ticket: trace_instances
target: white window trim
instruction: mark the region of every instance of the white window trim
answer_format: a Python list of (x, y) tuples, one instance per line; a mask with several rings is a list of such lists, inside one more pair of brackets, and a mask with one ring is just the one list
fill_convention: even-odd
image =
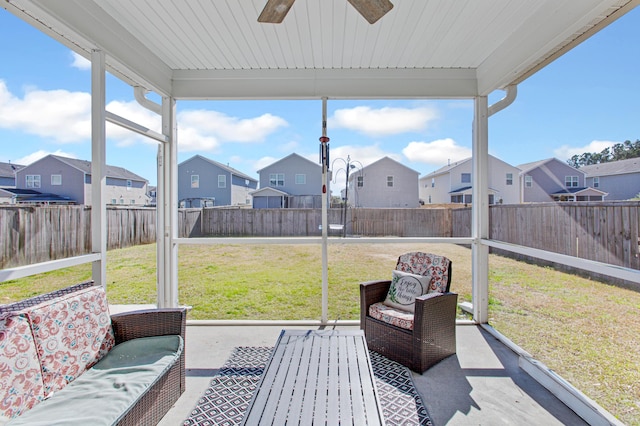
[[(54, 186), (58, 186), (62, 185), (62, 175), (60, 174), (52, 174), (51, 177), (51, 185)], [(54, 178), (58, 178), (56, 179), (54, 181)]]
[(191, 175), (191, 188), (199, 188), (199, 175)]
[(227, 187), (226, 182), (226, 175), (222, 174), (218, 175), (218, 188), (225, 188)]
[(25, 184), (26, 188), (41, 188), (41, 175), (26, 175), (25, 180)]
[(306, 174), (295, 174), (295, 184), (303, 185), (306, 184)]

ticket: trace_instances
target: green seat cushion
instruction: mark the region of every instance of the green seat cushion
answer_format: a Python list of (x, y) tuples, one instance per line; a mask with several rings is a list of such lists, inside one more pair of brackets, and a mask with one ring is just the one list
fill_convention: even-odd
[(181, 336), (171, 335), (134, 339), (117, 345), (103, 358), (96, 364), (63, 389), (9, 423), (13, 425), (112, 425), (125, 415), (131, 406), (142, 397), (145, 391), (152, 385), (177, 361), (183, 349), (183, 342)]

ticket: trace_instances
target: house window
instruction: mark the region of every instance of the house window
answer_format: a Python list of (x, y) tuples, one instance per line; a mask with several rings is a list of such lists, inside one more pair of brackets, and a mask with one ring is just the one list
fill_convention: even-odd
[(130, 191), (132, 187), (132, 181), (127, 179), (126, 184), (127, 191)]
[(111, 199), (111, 204), (117, 204), (117, 200), (115, 199)]
[(363, 186), (364, 181), (363, 176), (357, 176), (357, 182), (356, 184), (358, 188), (362, 188)]
[(566, 176), (565, 179), (565, 185), (567, 188), (574, 187), (578, 187), (578, 180), (579, 180), (578, 176)]
[(39, 175), (26, 175), (26, 187), (29, 188), (40, 188), (41, 186), (41, 176)]
[(120, 197), (119, 202), (121, 203), (119, 204), (124, 204), (124, 198)]
[(135, 200), (133, 199), (131, 199), (130, 202), (131, 205), (134, 205), (135, 204)]
[(306, 184), (306, 174), (296, 174), (295, 177), (295, 184)]
[(435, 178), (432, 178), (431, 181), (431, 186), (432, 188), (435, 187)]
[(226, 175), (218, 175), (218, 188), (226, 188)]
[(506, 176), (506, 185), (512, 185), (513, 183), (513, 174), (511, 173), (507, 173)]
[(387, 187), (392, 187), (394, 186), (393, 177), (394, 176), (387, 176)]
[(594, 177), (593, 180), (593, 186), (594, 188), (598, 188), (599, 186), (599, 177)]
[(51, 185), (53, 186), (57, 186), (62, 185), (62, 176), (59, 174), (55, 174), (57, 175), (51, 175)]
[(525, 187), (532, 187), (532, 177), (528, 175), (527, 174), (524, 178)]
[(199, 175), (191, 175), (191, 188), (199, 188)]
[(269, 185), (273, 187), (278, 186), (284, 186), (284, 173), (271, 173), (269, 177)]

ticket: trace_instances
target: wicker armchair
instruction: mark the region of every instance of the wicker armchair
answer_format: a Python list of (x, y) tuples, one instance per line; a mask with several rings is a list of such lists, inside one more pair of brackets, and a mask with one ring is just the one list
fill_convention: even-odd
[(456, 352), (456, 338), (455, 331), (457, 300), (457, 294), (449, 292), (451, 277), (451, 261), (446, 257), (420, 252), (412, 252), (400, 256), (395, 269), (420, 275), (432, 275), (431, 291), (437, 291), (444, 294), (434, 297), (424, 295), (416, 299), (412, 330), (405, 329), (374, 318), (369, 315), (371, 305), (385, 300), (391, 284), (391, 280), (365, 282), (360, 285), (361, 307), (361, 318), (360, 325), (364, 332), (369, 349), (377, 352), (418, 372), (422, 373), (435, 364)]

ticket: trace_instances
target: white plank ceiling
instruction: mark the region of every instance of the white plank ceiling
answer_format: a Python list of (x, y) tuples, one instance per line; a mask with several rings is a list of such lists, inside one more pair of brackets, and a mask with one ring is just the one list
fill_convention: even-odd
[(345, 0), (297, 0), (281, 25), (258, 23), (257, 18), (267, 0), (5, 0), (3, 7), (51, 35), (87, 58), (92, 48), (106, 51), (109, 70), (129, 83), (181, 99), (229, 99), (408, 98), (428, 97), (451, 98), (483, 95), (521, 81), (551, 61), (639, 4), (640, 0), (392, 0), (394, 8), (372, 26)]

